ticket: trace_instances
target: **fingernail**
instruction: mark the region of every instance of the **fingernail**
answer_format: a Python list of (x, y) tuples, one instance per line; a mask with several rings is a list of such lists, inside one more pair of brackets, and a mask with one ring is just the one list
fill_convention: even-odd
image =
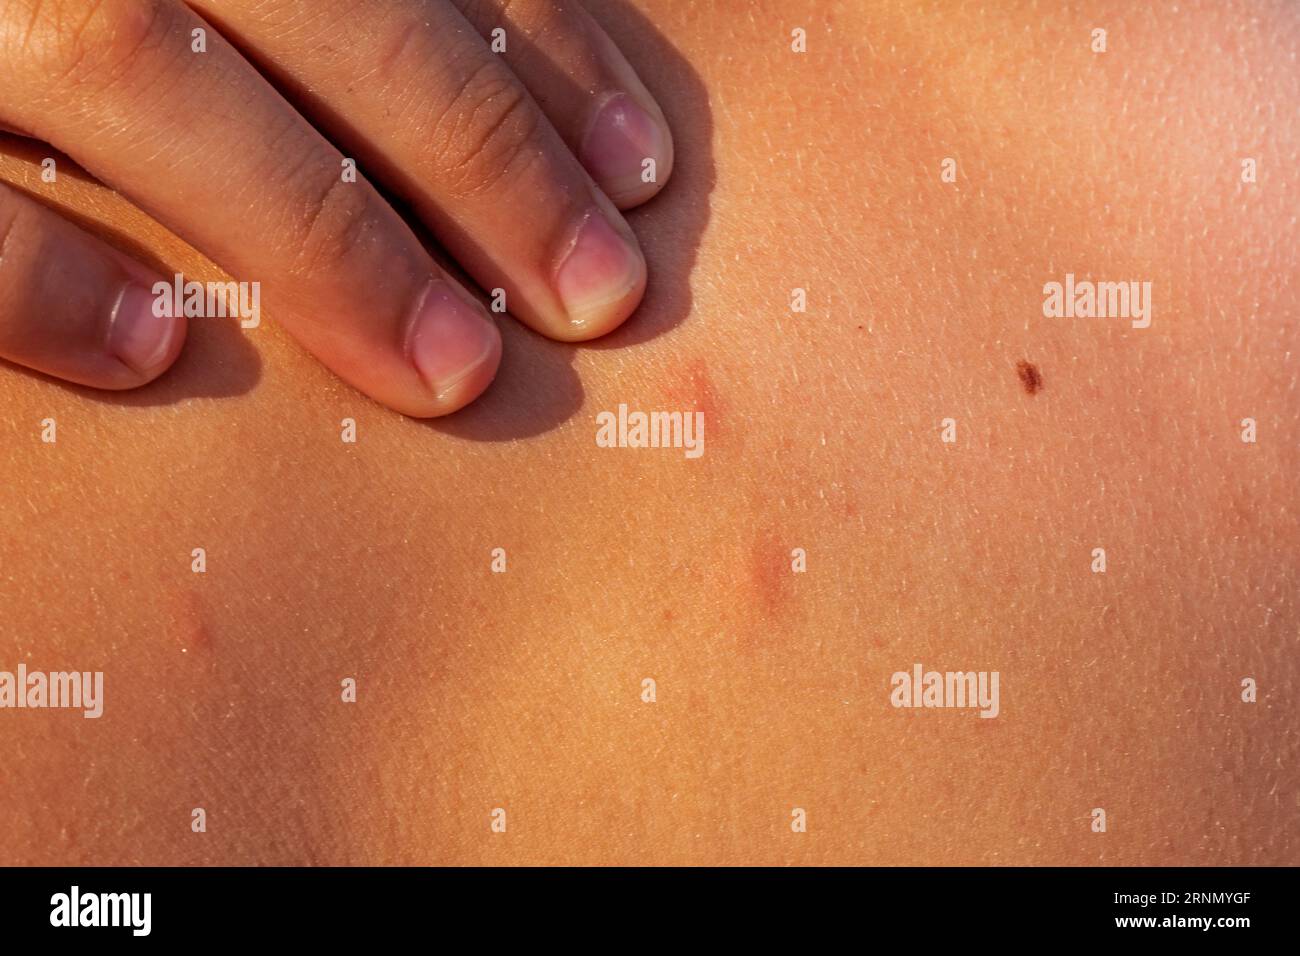
[[(582, 162), (594, 179), (614, 198), (653, 188), (643, 178), (643, 164), (646, 159), (653, 159), (657, 167), (665, 161), (665, 131), (629, 94), (620, 93), (611, 97), (596, 115), (583, 143)], [(655, 174), (657, 180), (660, 170), (656, 167)]]
[(120, 360), (142, 375), (147, 375), (156, 371), (170, 353), (178, 322), (173, 316), (155, 314), (154, 308), (157, 298), (150, 289), (130, 281), (120, 294), (110, 319), (109, 350)]
[(608, 321), (610, 308), (627, 297), (631, 291), (644, 281), (645, 265), (639, 251), (617, 232), (598, 209), (592, 209), (585, 216), (576, 230), (571, 246), (563, 257), (556, 273), (556, 286), (571, 323), (576, 329)]
[(439, 281), (431, 285), (418, 309), (410, 331), (409, 353), (421, 376), (438, 398), (442, 398), (481, 367), (500, 347), (499, 333), (492, 322), (443, 282)]

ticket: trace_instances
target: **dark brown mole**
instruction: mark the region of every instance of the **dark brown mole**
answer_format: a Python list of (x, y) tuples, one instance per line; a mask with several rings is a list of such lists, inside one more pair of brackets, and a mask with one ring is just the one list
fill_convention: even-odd
[(1024, 359), (1017, 363), (1017, 373), (1026, 393), (1033, 396), (1043, 388), (1043, 378), (1037, 367)]

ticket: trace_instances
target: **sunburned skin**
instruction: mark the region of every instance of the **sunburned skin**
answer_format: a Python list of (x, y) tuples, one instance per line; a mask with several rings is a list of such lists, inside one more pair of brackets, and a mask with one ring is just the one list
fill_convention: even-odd
[[(1300, 864), (1297, 441), (1297, 17), (1289, 4), (788, 3), (685, 4), (590, 5), (668, 114), (676, 150), (672, 184), (629, 217), (651, 277), (642, 309), (612, 336), (575, 348), (505, 322), (499, 379), (476, 404), (442, 421), (418, 422), (371, 402), (303, 353), (267, 309), (258, 329), (196, 319), (178, 365), (146, 390), (110, 395), (0, 368), (0, 670), (104, 672), (102, 716), (48, 708), (0, 710), (2, 864)], [(112, 194), (71, 174), (42, 186), (39, 147), (5, 139), (0, 174), (171, 273), (208, 282), (222, 275)], [(620, 409), (704, 414), (706, 449), (599, 447), (597, 415)], [(1151, 321), (1044, 314), (1046, 284), (1075, 280), (1151, 283)], [(921, 669), (921, 705), (894, 706), (894, 676)], [(982, 676), (987, 706), (954, 705)], [(790, 49), (794, 28), (806, 29), (807, 53)], [(927, 707), (925, 673), (942, 676)]]

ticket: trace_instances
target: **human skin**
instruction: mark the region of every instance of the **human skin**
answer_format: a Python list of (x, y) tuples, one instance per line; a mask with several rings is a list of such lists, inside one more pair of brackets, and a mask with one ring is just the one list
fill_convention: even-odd
[(0, 358), (82, 385), (123, 390), (151, 381), (176, 361), (189, 319), (238, 313), (245, 328), (257, 326), (263, 301), (300, 343), (347, 382), (392, 408), (420, 418), (452, 413), (483, 392), (498, 370), (502, 341), (488, 312), (424, 248), (379, 189), (408, 204), (464, 269), (515, 316), (546, 335), (569, 342), (598, 337), (623, 322), (644, 294), (646, 263), (620, 211), (650, 198), (672, 175), (671, 135), (656, 104), (619, 51), (580, 5), (565, 0), (5, 0), (0, 5), (0, 128), (25, 132), (64, 151), (233, 274), (242, 287), (195, 310), (195, 293), (81, 232), (36, 202), (0, 186)]
[[(748, 9), (652, 1), (590, 5), (666, 111), (678, 156), (671, 186), (630, 216), (652, 275), (642, 309), (609, 339), (574, 348), (502, 322), (506, 360), (483, 399), (436, 424), (412, 420), (370, 401), (305, 356), (273, 320), (254, 331), (199, 321), (176, 368), (143, 391), (110, 395), (4, 368), (0, 514), (0, 666), (105, 671), (104, 716), (49, 710), (1, 710), (3, 864), (1300, 864), (1300, 774), (1297, 770), (1297, 269), (1297, 17), (1285, 4), (858, 4), (766, 1)], [(203, 276), (202, 260), (105, 190), (81, 181), (43, 190), (29, 145), (8, 140), (0, 175), (173, 269)], [(999, 671), (1001, 713), (891, 707), (890, 676), (919, 662), (928, 669)], [(705, 412), (705, 453), (596, 447), (596, 414), (619, 407)], [(1066, 276), (1152, 282), (1152, 322), (1043, 316), (1043, 285)], [(1029, 394), (1016, 367), (1035, 366), (1041, 387)], [(807, 29), (807, 53), (790, 51), (793, 28)], [(1091, 52), (1093, 28), (1107, 29), (1108, 52)], [(957, 443), (941, 442), (942, 419), (956, 419)], [(57, 419), (57, 443), (39, 440), (45, 418)], [(791, 312), (792, 289), (807, 290), (807, 312)], [(957, 182), (940, 180), (943, 158), (956, 158)], [(807, 572), (791, 572), (792, 549), (806, 549)], [(1257, 159), (1258, 182), (1241, 182), (1246, 157)], [(341, 701), (343, 679), (357, 680), (357, 702)], [(491, 572), (493, 548), (506, 550), (506, 573)]]

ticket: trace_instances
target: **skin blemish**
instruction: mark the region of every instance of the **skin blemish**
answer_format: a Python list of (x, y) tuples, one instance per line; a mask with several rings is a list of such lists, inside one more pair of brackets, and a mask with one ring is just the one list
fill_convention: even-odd
[(794, 579), (790, 564), (789, 550), (773, 528), (766, 528), (751, 544), (749, 550), (749, 606), (755, 613), (754, 628), (748, 642), (752, 644), (754, 636), (767, 630), (768, 626), (777, 622), (787, 611), (794, 592)]
[(197, 593), (188, 589), (177, 594), (177, 601), (174, 622), (182, 647), (182, 652), (211, 653), (213, 646), (213, 636), (207, 625), (203, 608)]
[(665, 410), (699, 411), (704, 413), (706, 441), (718, 441), (718, 447), (732, 440), (731, 430), (724, 425), (725, 402), (720, 396), (706, 362), (699, 358), (689, 363), (684, 373), (667, 390), (663, 400)]
[(1043, 387), (1043, 378), (1036, 365), (1024, 360), (1017, 362), (1017, 374), (1026, 393), (1030, 395), (1037, 394)]

